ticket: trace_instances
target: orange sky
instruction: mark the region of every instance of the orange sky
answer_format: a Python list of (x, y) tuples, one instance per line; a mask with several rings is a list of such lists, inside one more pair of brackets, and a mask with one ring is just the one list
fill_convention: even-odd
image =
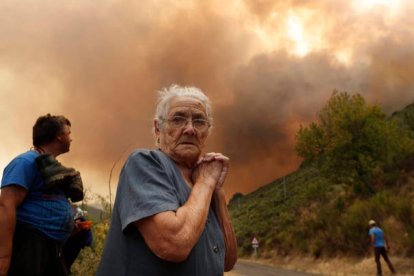
[(125, 159), (134, 148), (154, 147), (151, 129), (155, 103), (155, 91), (173, 83), (199, 86), (213, 101), (215, 125), (206, 150), (223, 152), (232, 159), (232, 169), (226, 184), (228, 197), (237, 192), (248, 193), (278, 177), (288, 174), (296, 169), (300, 161), (294, 154), (294, 139), (299, 126), (308, 124), (326, 102), (334, 89), (362, 94), (369, 103), (378, 104), (387, 112), (398, 110), (414, 101), (414, 4), (409, 0), (323, 1), (210, 0), (200, 1), (163, 1), (101, 0), (97, 1), (1, 0), (0, 5), (0, 108), (2, 136), (0, 143), (0, 164), (2, 168), (16, 155), (31, 147), (31, 129), (37, 117), (49, 113), (66, 115), (72, 122), (73, 143), (71, 152), (58, 158), (63, 164), (79, 169), (90, 195), (99, 194), (107, 196), (110, 170), (115, 165), (111, 183), (114, 194), (120, 169)]

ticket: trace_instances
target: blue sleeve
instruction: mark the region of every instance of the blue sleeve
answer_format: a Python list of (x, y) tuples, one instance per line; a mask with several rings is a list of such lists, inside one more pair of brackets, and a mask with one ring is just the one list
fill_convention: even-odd
[(136, 151), (127, 160), (122, 170), (119, 182), (117, 194), (117, 203), (123, 231), (131, 223), (164, 211), (175, 211), (179, 206), (179, 201), (173, 183), (172, 176), (168, 172), (162, 163), (152, 151)]
[(29, 190), (34, 182), (36, 175), (36, 169), (35, 164), (24, 158), (16, 158), (8, 164), (4, 170), (3, 175), (1, 186), (2, 188), (13, 184), (16, 184), (28, 190)]

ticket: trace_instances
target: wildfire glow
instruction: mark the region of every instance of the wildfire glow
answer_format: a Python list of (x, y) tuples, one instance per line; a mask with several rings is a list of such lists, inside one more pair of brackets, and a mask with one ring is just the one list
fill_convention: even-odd
[[(321, 39), (320, 30), (314, 26), (307, 26), (304, 21), (309, 18), (304, 14), (303, 17), (292, 12), (289, 12), (289, 14), (285, 16), (282, 24), (280, 24), (280, 18), (270, 16), (267, 25), (259, 25), (252, 28), (252, 29), (260, 44), (259, 48), (263, 51), (270, 52), (280, 49), (283, 49), (292, 54), (301, 57), (310, 53), (310, 52), (323, 46), (323, 42)], [(313, 29), (307, 29), (307, 27), (311, 28)]]
[(302, 23), (299, 17), (294, 15), (290, 15), (288, 18), (287, 23), (287, 34), (290, 39), (294, 42), (294, 53), (300, 56), (304, 56), (305, 55), (310, 51), (310, 47), (309, 42), (306, 37)]
[(360, 1), (362, 0), (357, 0), (353, 2), (354, 7), (358, 10), (367, 11), (374, 8), (385, 8), (391, 12), (395, 12), (400, 6), (403, 0), (368, 0)]

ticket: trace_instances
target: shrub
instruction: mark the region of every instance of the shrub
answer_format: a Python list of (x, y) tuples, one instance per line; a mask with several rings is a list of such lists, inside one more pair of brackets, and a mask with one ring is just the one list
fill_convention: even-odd
[(92, 227), (93, 237), (93, 242), (91, 247), (86, 247), (82, 249), (75, 262), (72, 266), (72, 274), (82, 276), (96, 275), (96, 273), (100, 260), (103, 250), (107, 234), (109, 227), (108, 223), (103, 222), (98, 224), (97, 224)]

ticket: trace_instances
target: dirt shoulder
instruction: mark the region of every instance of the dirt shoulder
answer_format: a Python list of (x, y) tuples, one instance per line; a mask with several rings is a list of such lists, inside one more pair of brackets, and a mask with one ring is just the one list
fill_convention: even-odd
[[(323, 275), (335, 275), (339, 276), (356, 275), (376, 275), (376, 268), (373, 256), (369, 258), (347, 258), (343, 257), (339, 258), (322, 259), (318, 259), (307, 257), (295, 257), (289, 256), (287, 257), (274, 257), (270, 259), (264, 259), (248, 258), (247, 260), (269, 265), (280, 268)], [(414, 275), (414, 259), (405, 258), (389, 255), (390, 259), (397, 271), (397, 275), (406, 276), (410, 276)], [(381, 259), (383, 275), (391, 275), (391, 274), (385, 262)]]

